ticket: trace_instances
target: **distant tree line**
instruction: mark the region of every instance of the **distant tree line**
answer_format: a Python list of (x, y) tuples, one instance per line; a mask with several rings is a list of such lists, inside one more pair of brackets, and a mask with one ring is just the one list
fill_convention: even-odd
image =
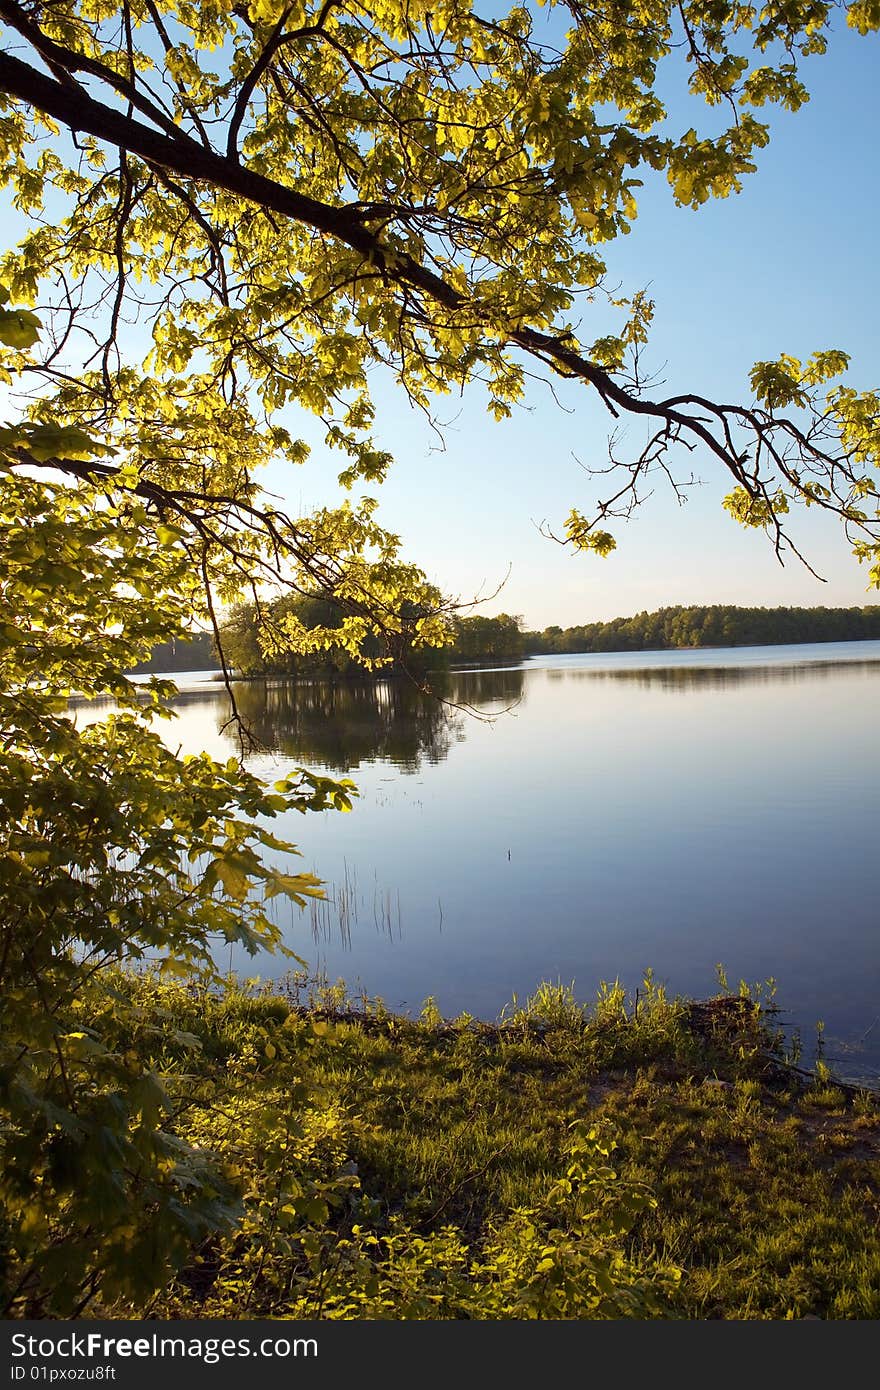
[(495, 617), (475, 616), (455, 619), (453, 625), (456, 633), (454, 645), (446, 650), (447, 659), (453, 663), (518, 660), (527, 653), (521, 617), (501, 614)]
[(218, 669), (219, 665), (213, 635), (209, 632), (195, 633), (191, 639), (168, 641), (157, 644), (153, 649), (150, 660), (139, 664), (132, 669), (135, 674), (143, 674), (155, 672), (170, 672)]
[[(880, 606), (841, 608), (768, 608), (715, 605), (707, 606), (678, 606), (566, 628), (551, 626), (541, 631), (523, 631), (521, 618), (509, 614), (452, 618), (455, 643), (444, 648), (404, 649), (390, 669), (421, 675), (457, 664), (516, 661), (526, 655), (647, 650), (880, 639)], [(226, 665), (243, 677), (281, 676), (323, 678), (354, 677), (367, 674), (367, 668), (341, 647), (330, 646), (309, 653), (267, 648), (260, 634), (277, 628), (286, 615), (294, 614), (306, 630), (332, 629), (341, 622), (341, 611), (324, 598), (285, 598), (258, 611), (255, 604), (243, 604), (230, 611), (220, 630)], [(151, 661), (135, 668), (137, 672), (218, 669), (218, 651), (211, 633), (200, 633), (187, 642), (162, 643), (154, 649)], [(366, 655), (381, 655), (377, 641)]]
[(880, 639), (880, 606), (842, 608), (744, 607), (714, 605), (666, 607), (654, 612), (566, 628), (551, 625), (542, 632), (530, 631), (523, 634), (525, 650), (530, 654), (655, 650), (720, 646), (741, 646)]

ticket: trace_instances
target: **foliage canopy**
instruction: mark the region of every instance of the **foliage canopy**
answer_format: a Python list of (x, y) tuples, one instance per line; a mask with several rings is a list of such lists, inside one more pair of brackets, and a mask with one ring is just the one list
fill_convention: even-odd
[[(451, 639), (448, 604), (377, 520), (375, 497), (356, 493), (382, 481), (392, 460), (374, 441), (373, 371), (388, 370), (411, 402), (430, 415), (435, 395), (481, 381), (497, 418), (510, 414), (534, 372), (579, 379), (613, 414), (643, 418), (648, 439), (638, 456), (613, 468), (614, 488), (589, 517), (573, 509), (564, 531), (572, 545), (604, 554), (615, 544), (605, 524), (637, 503), (642, 482), (680, 443), (715, 458), (733, 477), (729, 510), (785, 547), (784, 520), (797, 503), (836, 513), (878, 584), (878, 396), (838, 384), (848, 360), (840, 350), (756, 365), (753, 403), (729, 406), (689, 393), (655, 401), (638, 374), (653, 307), (643, 294), (619, 301), (619, 331), (589, 339), (589, 304), (609, 298), (601, 247), (630, 228), (643, 172), (665, 172), (675, 200), (690, 207), (737, 191), (769, 135), (762, 108), (803, 104), (800, 58), (822, 52), (836, 12), (863, 34), (880, 26), (876, 1), (773, 0), (761, 10), (729, 0), (602, 0), (544, 7), (487, 8), (467, 0), (258, 0), (233, 6), (213, 0), (0, 0), (0, 170), (24, 235), (0, 260), (0, 373), (8, 387), (26, 387), (23, 413), (0, 428), (2, 651), (0, 655), (0, 857), (4, 1142), (0, 1244), (14, 1275), (4, 1306), (36, 1313), (77, 1311), (101, 1288), (134, 1297), (160, 1284), (187, 1244), (237, 1219), (236, 1181), (183, 1137), (159, 1074), (117, 1043), (129, 1003), (108, 983), (102, 1009), (93, 1005), (109, 962), (159, 956), (168, 971), (212, 973), (211, 938), (278, 944), (266, 899), (318, 893), (314, 879), (273, 868), (270, 855), (292, 849), (267, 827), (283, 811), (348, 806), (351, 788), (298, 770), (268, 789), (239, 764), (174, 756), (151, 727), (173, 690), (154, 681), (143, 696), (122, 673), (195, 624), (217, 624), (217, 607), (283, 588), (334, 604), (342, 622), (306, 629), (291, 609), (280, 636), (294, 647), (336, 646), (374, 663)], [(296, 408), (319, 417), (351, 500), (296, 519), (261, 494), (258, 468), (271, 459), (303, 460)], [(724, 116), (721, 130), (671, 132), (661, 98), (663, 67), (680, 49), (688, 61), (688, 89)], [(70, 714), (70, 696), (111, 697), (120, 712), (91, 724)]]
[[(330, 600), (286, 595), (259, 605), (252, 603), (235, 605), (220, 627), (219, 647), (227, 664), (242, 676), (286, 675), (290, 677), (321, 676), (328, 678), (363, 675), (370, 660), (381, 658), (382, 652), (376, 639), (355, 658), (342, 646), (334, 651), (328, 635), (344, 626), (344, 610)], [(480, 615), (462, 616), (456, 614), (449, 617), (448, 644), (440, 653), (401, 648), (398, 653), (399, 668), (392, 667), (389, 674), (404, 674), (424, 682), (431, 671), (430, 692), (439, 694), (436, 677), (448, 662), (506, 660), (519, 659), (525, 651), (520, 619), (504, 613), (491, 618)], [(291, 618), (303, 627), (294, 652), (290, 648)], [(319, 634), (315, 647), (308, 647), (317, 628)]]
[[(269, 456), (305, 457), (289, 406), (320, 416), (348, 487), (378, 483), (392, 460), (372, 442), (371, 371), (384, 364), (413, 403), (430, 413), (434, 397), (480, 379), (496, 416), (508, 416), (535, 370), (583, 380), (614, 416), (641, 416), (648, 436), (641, 453), (614, 469), (615, 487), (590, 516), (574, 508), (564, 526), (568, 542), (604, 554), (614, 543), (603, 523), (636, 504), (642, 480), (682, 444), (723, 464), (735, 482), (727, 507), (745, 525), (766, 527), (782, 551), (786, 516), (794, 504), (818, 505), (842, 516), (862, 559), (875, 555), (878, 396), (840, 385), (847, 355), (839, 350), (755, 365), (752, 403), (727, 406), (690, 393), (653, 401), (638, 373), (653, 307), (643, 293), (615, 301), (605, 284), (602, 246), (630, 229), (645, 173), (664, 172), (677, 203), (693, 207), (738, 190), (769, 137), (766, 107), (798, 108), (808, 97), (799, 72), (803, 57), (823, 52), (836, 15), (864, 34), (880, 24), (876, 3), (774, 0), (766, 6), (621, 0), (498, 9), (464, 0), (371, 3), (266, 0), (231, 6), (199, 0), (25, 4), (1, 0), (2, 168), (29, 232), (2, 265), (22, 349), (33, 341), (27, 306), (42, 296), (51, 307), (50, 337), (26, 368), (40, 395), (18, 451), (119, 486), (119, 455), (135, 462), (135, 487), (150, 508), (184, 524), (184, 543), (220, 593), (273, 574), (343, 603), (352, 652), (373, 632), (391, 647), (407, 622), (419, 641), (443, 641), (442, 602), (374, 520), (372, 499), (290, 519), (261, 501), (253, 470)], [(706, 129), (672, 130), (661, 95), (671, 81), (714, 109)], [(98, 467), (86, 451), (51, 445), (56, 426), (74, 429), (120, 451)], [(619, 330), (590, 341), (589, 304), (607, 297), (620, 310)], [(404, 598), (416, 604), (416, 617), (400, 618)]]

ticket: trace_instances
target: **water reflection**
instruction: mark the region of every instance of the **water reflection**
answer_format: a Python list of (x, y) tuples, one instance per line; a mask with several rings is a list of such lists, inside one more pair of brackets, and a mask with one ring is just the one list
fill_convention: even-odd
[[(583, 667), (571, 670), (547, 672), (551, 680), (565, 679), (578, 681), (586, 677), (591, 680), (628, 682), (640, 687), (686, 692), (699, 688), (739, 688), (747, 686), (793, 685), (805, 682), (839, 677), (842, 669), (840, 661), (758, 666), (681, 666), (591, 669)], [(880, 678), (880, 661), (850, 661), (845, 664), (846, 676), (859, 675), (869, 678)]]
[[(338, 771), (355, 769), (365, 762), (384, 761), (407, 773), (417, 772), (422, 765), (441, 763), (455, 744), (463, 742), (467, 733), (467, 710), (496, 714), (522, 700), (524, 674), (521, 668), (508, 670), (441, 674), (432, 680), (433, 695), (425, 694), (404, 678), (346, 683), (236, 682), (235, 696), (240, 715), (263, 748)], [(229, 719), (232, 707), (225, 692), (217, 701), (214, 714), (221, 729)]]

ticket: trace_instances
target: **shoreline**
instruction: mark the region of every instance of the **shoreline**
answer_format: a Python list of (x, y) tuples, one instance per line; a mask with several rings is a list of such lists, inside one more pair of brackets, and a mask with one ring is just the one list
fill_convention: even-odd
[[(315, 990), (304, 1003), (300, 990), (230, 984), (216, 993), (153, 976), (123, 983), (147, 1021), (158, 1010), (165, 1020), (165, 1087), (185, 1104), (181, 1120), (238, 1173), (245, 1197), (244, 1233), (213, 1245), (209, 1261), (186, 1263), (152, 1305), (153, 1316), (172, 1318), (248, 1316), (345, 1319), (570, 1318), (877, 1318), (880, 1314), (880, 1163), (880, 1095), (837, 1082), (821, 1063), (809, 1073), (787, 1059), (770, 1008), (746, 995), (720, 994), (705, 1000), (670, 999), (652, 982), (636, 1000), (609, 986), (585, 1009), (564, 986), (544, 984), (509, 1018), (490, 1024), (467, 1016), (444, 1019), (429, 998), (418, 1018), (393, 1014), (377, 999), (354, 1007), (341, 982)], [(138, 1316), (136, 1304), (95, 1308), (95, 1315)], [(234, 1291), (249, 1288), (247, 1313)]]
[[(427, 671), (425, 676), (487, 672), (496, 669), (518, 669), (532, 662), (561, 660), (567, 657), (619, 658), (665, 657), (687, 655), (697, 657), (702, 654), (784, 650), (800, 647), (851, 647), (868, 644), (880, 647), (880, 638), (848, 638), (782, 641), (761, 644), (737, 643), (634, 648), (551, 651), (525, 651), (519, 655), (490, 657), (457, 662)], [(373, 672), (344, 673), (331, 671), (300, 676), (279, 671), (245, 675), (230, 669), (229, 678), (232, 682), (316, 684), (370, 684), (380, 680), (411, 679), (404, 671), (379, 669)], [(151, 676), (170, 679), (196, 674), (209, 678), (211, 683), (224, 684), (223, 668), (196, 666), (191, 668), (138, 670), (125, 673), (130, 678), (146, 679)], [(802, 665), (834, 664), (834, 658), (817, 657), (804, 659)], [(877, 656), (861, 658), (865, 660), (880, 660), (880, 649)], [(662, 663), (654, 661), (649, 666), (659, 668)], [(710, 670), (716, 663), (707, 662)]]

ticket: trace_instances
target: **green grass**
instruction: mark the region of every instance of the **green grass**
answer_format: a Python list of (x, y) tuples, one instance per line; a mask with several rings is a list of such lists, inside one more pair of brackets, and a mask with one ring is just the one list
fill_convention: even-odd
[(392, 1016), (380, 1005), (353, 1006), (341, 986), (300, 1003), (298, 995), (232, 989), (222, 997), (146, 980), (123, 985), (142, 996), (143, 1031), (120, 1040), (153, 1063), (173, 1098), (180, 1136), (212, 1149), (242, 1181), (244, 1224), (226, 1240), (193, 1252), (182, 1274), (151, 1306), (159, 1316), (521, 1317), (526, 1316), (663, 1316), (677, 1318), (880, 1318), (880, 1110), (875, 1096), (835, 1084), (825, 1071), (812, 1080), (787, 1064), (769, 1012), (745, 994), (695, 1004), (669, 999), (649, 978), (636, 1002), (611, 986), (585, 1011), (566, 986), (545, 984), (496, 1024), (442, 1020), (431, 1000), (418, 1020)]

